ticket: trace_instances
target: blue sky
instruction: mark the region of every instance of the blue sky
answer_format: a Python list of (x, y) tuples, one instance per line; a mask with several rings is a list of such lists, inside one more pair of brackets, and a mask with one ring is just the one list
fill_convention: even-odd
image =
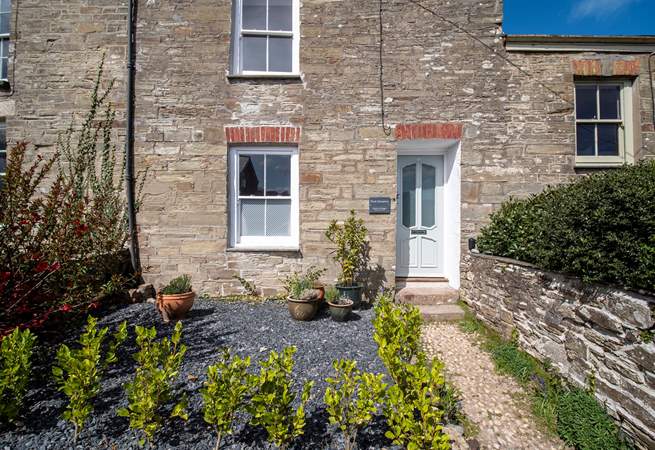
[(504, 31), (508, 34), (564, 34), (587, 35), (655, 35), (655, 0), (505, 0), (504, 23)]

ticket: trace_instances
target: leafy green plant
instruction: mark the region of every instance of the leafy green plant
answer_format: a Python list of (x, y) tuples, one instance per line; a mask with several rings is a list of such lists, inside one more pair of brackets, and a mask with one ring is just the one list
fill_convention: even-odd
[(325, 298), (328, 302), (333, 303), (340, 299), (340, 294), (336, 287), (332, 286), (328, 286), (325, 290)]
[(452, 411), (455, 402), (453, 396), (457, 394), (446, 385), (443, 373), (443, 365), (437, 358), (430, 362), (421, 348), (421, 332), (422, 318), (417, 308), (410, 305), (394, 305), (392, 292), (381, 292), (376, 300), (374, 324), (374, 339), (378, 346), (378, 354), (385, 365), (394, 383), (389, 389), (385, 409), (389, 430), (385, 435), (396, 444), (415, 450), (427, 448), (440, 449), (450, 448), (448, 436), (443, 432), (444, 412), (448, 407), (448, 416), (455, 416), (456, 412)]
[(185, 274), (175, 278), (168, 283), (161, 291), (161, 294), (166, 295), (175, 295), (187, 293), (192, 292), (191, 276)]
[(378, 346), (378, 354), (388, 370), (393, 381), (404, 389), (404, 384), (408, 381), (404, 373), (407, 365), (421, 354), (421, 331), (422, 319), (419, 311), (415, 306), (405, 304), (399, 305), (393, 304), (393, 292), (383, 292), (376, 299), (374, 323), (374, 339)]
[(89, 315), (85, 332), (79, 338), (80, 348), (71, 350), (67, 345), (63, 344), (59, 349), (56, 356), (57, 362), (52, 368), (52, 372), (60, 390), (68, 397), (69, 401), (63, 417), (74, 425), (74, 434), (73, 441), (76, 442), (80, 432), (93, 409), (92, 400), (99, 394), (103, 374), (107, 367), (117, 361), (116, 350), (127, 337), (127, 326), (126, 322), (121, 323), (113, 336), (112, 340), (103, 358), (102, 347), (109, 331), (108, 327), (97, 329), (97, 320)]
[(358, 430), (372, 420), (384, 398), (386, 386), (383, 382), (383, 375), (376, 375), (362, 372), (356, 369), (356, 362), (351, 360), (339, 360), (332, 363), (337, 376), (326, 379), (329, 386), (326, 390), (324, 398), (329, 416), (330, 423), (337, 426), (344, 435), (346, 450), (355, 449)]
[[(80, 127), (72, 121), (69, 128), (60, 134), (54, 154), (47, 158), (37, 155), (23, 142), (9, 150), (6, 172), (0, 193), (0, 288), (0, 323), (8, 325), (8, 332), (17, 325), (35, 329), (60, 312), (87, 311), (95, 296), (108, 281), (111, 275), (119, 272), (122, 261), (118, 254), (124, 249), (128, 234), (123, 170), (125, 162), (115, 144), (115, 112), (109, 101), (113, 86), (111, 81), (103, 90), (104, 57), (90, 95), (90, 107)], [(137, 180), (139, 199), (145, 176)], [(7, 334), (1, 328), (0, 335)]]
[(319, 268), (315, 266), (311, 266), (306, 270), (305, 274), (305, 278), (312, 284), (312, 286), (316, 283), (318, 283), (321, 277), (325, 274), (326, 270), (325, 268)]
[(527, 261), (545, 270), (568, 273), (581, 277), (585, 282), (598, 282), (618, 285), (622, 287), (652, 291), (655, 284), (655, 235), (652, 231), (655, 225), (655, 160), (581, 177), (571, 184), (548, 188), (542, 193), (523, 200), (511, 199), (503, 204), (498, 212), (491, 215), (491, 223), (482, 230), (477, 242), (481, 252)]
[(573, 388), (559, 397), (557, 408), (557, 430), (559, 434), (566, 443), (580, 450), (620, 450), (630, 448), (620, 437), (618, 428), (602, 406), (598, 403), (594, 396), (585, 390)]
[(241, 285), (244, 290), (246, 295), (255, 297), (259, 296), (259, 291), (255, 283), (235, 274), (233, 278), (237, 279)]
[[(185, 345), (181, 343), (182, 325), (179, 321), (175, 327), (171, 337), (155, 341), (157, 332), (154, 327), (149, 329), (139, 326), (135, 326), (136, 340), (139, 350), (134, 356), (137, 363), (136, 373), (133, 381), (126, 384), (126, 390), (128, 398), (128, 407), (118, 409), (117, 414), (130, 420), (130, 428), (141, 431), (144, 437), (139, 440), (139, 445), (144, 445), (146, 441), (151, 442), (155, 434), (161, 425), (162, 419), (159, 414), (160, 408), (173, 399), (172, 382), (177, 378), (182, 361), (187, 349)], [(172, 408), (171, 417), (177, 417), (187, 420), (186, 405), (188, 400), (184, 397)]]
[(294, 272), (294, 273), (286, 277), (284, 281), (284, 285), (285, 289), (288, 293), (289, 297), (295, 299), (300, 299), (305, 291), (313, 289), (313, 282), (308, 278), (304, 275), (298, 272)]
[(336, 246), (334, 260), (341, 266), (341, 273), (339, 277), (340, 284), (347, 286), (352, 286), (356, 281), (357, 276), (364, 270), (367, 264), (367, 239), (368, 231), (364, 224), (363, 220), (356, 217), (354, 210), (351, 210), (348, 218), (341, 224), (334, 220), (331, 223), (325, 233), (326, 238)]
[(232, 357), (228, 348), (222, 352), (221, 359), (214, 365), (209, 366), (207, 372), (207, 380), (201, 392), (203, 403), (204, 420), (214, 427), (217, 437), (215, 449), (219, 450), (223, 436), (233, 433), (233, 424), (235, 415), (240, 409), (245, 407), (246, 400), (251, 388), (247, 371), (250, 366), (250, 358), (242, 359), (238, 356)]
[(259, 374), (251, 377), (251, 383), (253, 387), (253, 395), (247, 408), (251, 416), (251, 424), (263, 427), (267, 432), (269, 441), (282, 449), (287, 449), (293, 440), (304, 433), (305, 423), (305, 405), (309, 400), (313, 382), (306, 382), (302, 388), (299, 405), (294, 411), (293, 405), (296, 399), (296, 395), (293, 391), (292, 378), (294, 363), (293, 356), (297, 349), (292, 346), (284, 349), (282, 353), (272, 351), (267, 361), (262, 362)]
[(389, 429), (384, 435), (397, 445), (401, 445), (409, 450), (435, 449), (442, 450), (450, 449), (450, 443), (448, 435), (443, 432), (443, 410), (441, 406), (441, 394), (445, 381), (443, 375), (443, 364), (435, 359), (429, 367), (423, 359), (415, 364), (402, 363), (407, 366), (403, 373), (407, 378), (403, 388), (398, 384), (391, 386), (385, 406), (385, 412)]
[(3, 421), (12, 422), (18, 417), (29, 380), (31, 368), (31, 359), (36, 338), (29, 329), (22, 331), (16, 327), (12, 333), (4, 337), (0, 344), (0, 417)]

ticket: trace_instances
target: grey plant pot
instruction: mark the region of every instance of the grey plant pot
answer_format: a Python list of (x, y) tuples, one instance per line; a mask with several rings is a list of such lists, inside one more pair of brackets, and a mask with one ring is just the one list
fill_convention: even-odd
[(349, 304), (343, 305), (335, 304), (328, 302), (329, 310), (331, 316), (333, 320), (339, 322), (343, 322), (347, 321), (352, 311), (353, 307), (353, 302), (349, 300)]

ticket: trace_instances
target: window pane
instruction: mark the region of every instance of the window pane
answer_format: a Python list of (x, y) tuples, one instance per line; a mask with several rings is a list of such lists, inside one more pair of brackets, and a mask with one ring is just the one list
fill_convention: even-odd
[(291, 157), (288, 155), (268, 155), (266, 163), (266, 196), (290, 196), (291, 188)]
[(9, 34), (10, 32), (10, 26), (11, 14), (9, 13), (0, 13), (0, 34)]
[(0, 71), (1, 69), (0, 78), (3, 79), (7, 79), (8, 77), (8, 58), (2, 58), (1, 62)]
[(244, 196), (264, 196), (264, 155), (239, 155), (239, 195)]
[(433, 166), (424, 164), (422, 167), (422, 205), (421, 214), (422, 218), (421, 221), (423, 227), (431, 227), (435, 225), (436, 221), (435, 215), (436, 187), (436, 170)]
[(292, 38), (278, 37), (270, 37), (269, 44), (269, 49), (270, 53), (269, 58), (269, 71), (278, 72), (292, 72), (292, 48), (293, 42)]
[(5, 151), (7, 147), (6, 138), (6, 124), (3, 120), (1, 123), (0, 121), (0, 151)]
[(402, 171), (402, 217), (403, 225), (408, 228), (415, 226), (416, 222), (415, 218), (416, 214), (416, 165), (412, 164), (403, 168)]
[(241, 236), (265, 236), (265, 200), (251, 199), (240, 201), (241, 208), (240, 215), (240, 224)]
[(618, 156), (619, 152), (618, 125), (612, 124), (598, 124), (598, 156)]
[(6, 152), (0, 152), (0, 173), (5, 173), (6, 171), (6, 164), (7, 156)]
[(266, 30), (266, 0), (243, 0), (242, 15), (242, 28), (247, 29)]
[(576, 85), (576, 117), (579, 119), (597, 119), (597, 110), (596, 85)]
[(244, 36), (242, 39), (242, 45), (243, 70), (250, 71), (267, 71), (266, 62), (266, 54), (267, 36)]
[(0, 11), (5, 12), (10, 12), (11, 10), (11, 0), (1, 0), (0, 3)]
[(577, 156), (595, 156), (595, 125), (583, 124), (577, 124)]
[(290, 236), (291, 200), (267, 200), (266, 217), (266, 236)]
[(600, 105), (600, 119), (620, 119), (620, 87), (613, 85), (599, 85)]
[(267, 29), (277, 31), (292, 31), (292, 0), (269, 0), (269, 25)]

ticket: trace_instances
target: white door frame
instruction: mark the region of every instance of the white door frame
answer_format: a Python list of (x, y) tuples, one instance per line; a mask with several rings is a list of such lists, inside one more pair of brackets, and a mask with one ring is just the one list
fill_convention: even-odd
[(444, 243), (442, 265), (443, 276), (448, 279), (449, 286), (458, 289), (460, 285), (460, 263), (462, 247), (461, 228), (461, 141), (452, 139), (435, 139), (431, 140), (409, 140), (397, 142), (397, 155), (444, 155), (444, 180), (443, 217)]

